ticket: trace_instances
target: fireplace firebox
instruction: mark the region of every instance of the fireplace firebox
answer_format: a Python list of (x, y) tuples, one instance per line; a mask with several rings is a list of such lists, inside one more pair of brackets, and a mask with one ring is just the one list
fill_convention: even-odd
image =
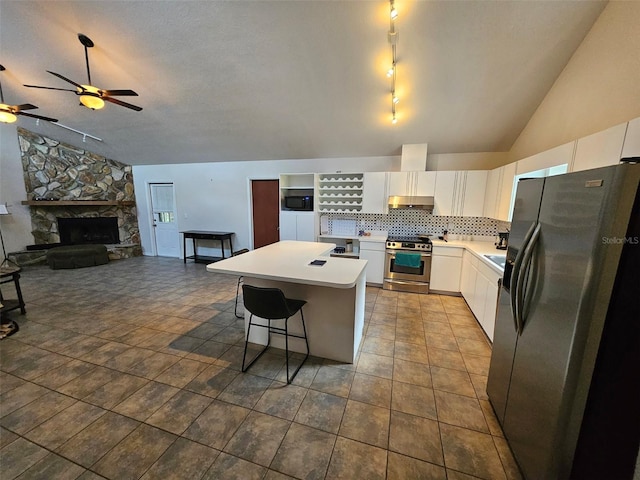
[(118, 227), (118, 219), (115, 217), (85, 217), (65, 218), (57, 217), (60, 244), (65, 245), (90, 244), (116, 244), (120, 243)]

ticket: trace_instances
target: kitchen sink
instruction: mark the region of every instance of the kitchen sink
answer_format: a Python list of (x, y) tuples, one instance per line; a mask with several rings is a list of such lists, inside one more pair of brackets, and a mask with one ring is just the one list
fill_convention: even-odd
[(487, 258), (502, 269), (504, 269), (506, 264), (506, 255), (485, 255), (487, 254), (483, 255)]

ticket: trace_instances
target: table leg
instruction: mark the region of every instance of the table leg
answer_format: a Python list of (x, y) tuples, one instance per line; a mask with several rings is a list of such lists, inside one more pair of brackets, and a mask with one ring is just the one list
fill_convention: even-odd
[(183, 234), (183, 255), (184, 263), (186, 264), (187, 257), (186, 254), (186, 236), (187, 235)]
[(194, 259), (194, 263), (198, 263), (197, 253), (197, 249), (196, 238), (194, 237), (192, 238), (193, 242)]
[(15, 273), (14, 278), (15, 287), (20, 307), (21, 314), (26, 314), (25, 304), (23, 298), (19, 282), (20, 275)]

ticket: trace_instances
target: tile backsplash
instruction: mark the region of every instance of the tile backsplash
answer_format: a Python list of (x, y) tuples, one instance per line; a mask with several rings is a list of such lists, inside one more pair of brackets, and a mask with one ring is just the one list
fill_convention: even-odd
[(336, 234), (343, 234), (344, 220), (355, 220), (355, 234), (360, 230), (370, 231), (375, 230), (387, 230), (391, 236), (410, 236), (418, 234), (431, 234), (435, 236), (442, 235), (444, 230), (448, 230), (451, 236), (493, 237), (509, 228), (510, 224), (506, 222), (484, 217), (436, 216), (422, 210), (410, 209), (394, 209), (387, 214), (331, 213), (322, 214), (327, 220), (329, 233)]

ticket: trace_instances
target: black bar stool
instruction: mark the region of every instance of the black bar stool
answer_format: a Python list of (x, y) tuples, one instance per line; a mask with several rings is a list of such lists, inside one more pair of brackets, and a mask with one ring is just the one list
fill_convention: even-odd
[[(269, 347), (272, 333), (285, 336), (286, 370), (287, 384), (291, 383), (309, 355), (309, 348), (302, 308), (307, 302), (303, 300), (287, 299), (281, 289), (259, 287), (243, 284), (242, 287), (245, 307), (250, 313), (243, 357), (242, 371), (246, 372), (251, 366)], [(250, 332), (252, 326), (268, 328), (268, 339), (267, 344), (245, 368), (245, 364)], [(288, 337), (304, 338), (306, 346), (306, 355), (291, 377), (289, 377), (289, 356)], [(302, 319), (303, 335), (292, 334), (288, 332), (288, 319), (294, 315), (299, 311)], [(253, 314), (268, 321), (268, 325), (263, 325), (252, 322)], [(271, 320), (284, 320), (284, 328), (272, 326)]]
[[(239, 315), (237, 310), (239, 294), (239, 290), (243, 280), (243, 275), (238, 278), (237, 284), (236, 295), (235, 300), (234, 313), (237, 318), (243, 318), (243, 315)], [(245, 248), (233, 253), (232, 256), (236, 256), (249, 252), (249, 250)]]

